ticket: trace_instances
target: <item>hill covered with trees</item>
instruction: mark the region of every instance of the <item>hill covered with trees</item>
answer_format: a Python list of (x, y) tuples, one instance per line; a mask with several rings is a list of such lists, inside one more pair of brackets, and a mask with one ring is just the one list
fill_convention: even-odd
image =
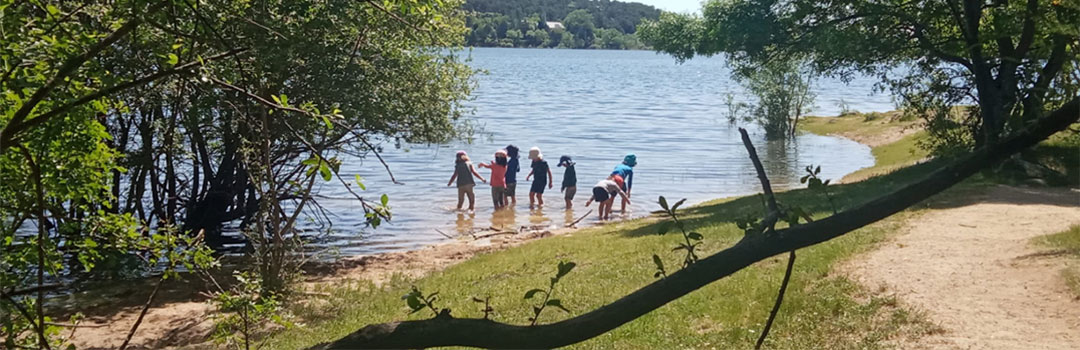
[[(599, 0), (468, 0), (462, 8), (468, 13), (467, 24), (470, 30), (466, 37), (467, 45), (485, 47), (526, 47), (616, 49), (640, 49), (645, 47), (634, 34), (637, 24), (644, 19), (658, 19), (661, 10), (639, 3)], [(559, 25), (548, 25), (548, 22), (558, 22)]]

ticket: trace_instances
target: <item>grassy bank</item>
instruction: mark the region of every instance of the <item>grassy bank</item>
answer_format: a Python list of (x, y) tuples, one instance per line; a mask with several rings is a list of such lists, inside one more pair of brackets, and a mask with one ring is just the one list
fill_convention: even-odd
[[(494, 320), (527, 325), (535, 300), (523, 300), (523, 294), (530, 289), (544, 287), (559, 261), (572, 261), (579, 265), (556, 287), (555, 294), (571, 312), (549, 309), (539, 319), (544, 324), (580, 314), (615, 300), (655, 280), (652, 254), (659, 254), (670, 272), (676, 269), (682, 257), (670, 250), (682, 239), (678, 234), (657, 235), (662, 219), (646, 218), (581, 230), (568, 235), (546, 238), (500, 252), (485, 254), (423, 278), (412, 280), (400, 277), (380, 287), (361, 281), (324, 288), (330, 296), (325, 302), (298, 307), (296, 313), (304, 319), (303, 325), (276, 334), (268, 343), (272, 348), (295, 349), (338, 338), (371, 323), (432, 317), (425, 311), (410, 315), (402, 297), (413, 284), (427, 294), (439, 292), (438, 307), (451, 308), (456, 317), (482, 317), (481, 307), (471, 297), (490, 298)], [(873, 295), (845, 277), (833, 273), (837, 263), (886, 239), (900, 227), (904, 218), (914, 213), (909, 211), (824, 244), (801, 250), (786, 301), (767, 344), (770, 349), (801, 349), (827, 346), (833, 349), (864, 349), (885, 348), (887, 339), (919, 335), (931, 329), (916, 316), (897, 306), (894, 300)], [(572, 346), (581, 349), (724, 348), (751, 348), (766, 319), (782, 277), (786, 256), (776, 256), (705, 287), (600, 337)], [(750, 214), (759, 215), (762, 210), (759, 196), (711, 201), (681, 211), (689, 229), (704, 234), (703, 257), (734, 244), (743, 234), (733, 221)], [(840, 208), (852, 207), (926, 173), (932, 165), (923, 164), (864, 181), (830, 187)], [(778, 199), (786, 205), (799, 206), (821, 218), (832, 210), (822, 195), (804, 189), (778, 193)]]
[(1065, 283), (1079, 299), (1080, 297), (1080, 225), (1072, 227), (1066, 231), (1050, 235), (1039, 237), (1034, 240), (1035, 244), (1053, 249), (1053, 250), (1046, 253), (1055, 255), (1059, 254), (1068, 256), (1072, 258), (1073, 262), (1061, 270), (1061, 275)]
[(850, 113), (836, 117), (808, 117), (798, 125), (801, 130), (821, 135), (828, 135), (845, 137), (871, 146), (871, 151), (875, 159), (875, 164), (847, 175), (841, 180), (844, 182), (855, 182), (874, 176), (888, 173), (924, 160), (929, 156), (928, 152), (918, 147), (918, 143), (927, 136), (926, 132), (921, 130), (916, 120), (904, 120), (898, 111), (882, 113)]

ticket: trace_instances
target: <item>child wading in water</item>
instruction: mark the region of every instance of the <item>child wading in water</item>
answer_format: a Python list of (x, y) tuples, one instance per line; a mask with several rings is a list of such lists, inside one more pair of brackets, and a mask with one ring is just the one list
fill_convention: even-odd
[(629, 199), (632, 190), (633, 174), (633, 167), (636, 166), (636, 155), (632, 154), (628, 154), (624, 158), (623, 162), (615, 167), (611, 175), (617, 175), (620, 179), (615, 181), (620, 182), (620, 187), (626, 192), (627, 196), (623, 199), (620, 212), (626, 213), (626, 205), (629, 204)]
[(468, 210), (473, 212), (474, 208), (475, 195), (473, 190), (475, 183), (472, 177), (474, 176), (486, 184), (486, 180), (474, 169), (465, 151), (458, 151), (456, 155), (455, 168), (454, 172), (447, 185), (450, 186), (457, 180), (458, 197), (457, 210), (461, 210), (464, 199), (467, 195), (469, 202)]
[(507, 145), (506, 150), (508, 158), (507, 168), (505, 174), (505, 194), (506, 198), (503, 202), (508, 204), (512, 207), (516, 206), (516, 199), (515, 195), (516, 191), (516, 175), (520, 170), (518, 158), (519, 156), (519, 149), (513, 145)]
[(553, 188), (553, 181), (550, 168), (548, 164), (544, 159), (538, 147), (532, 147), (529, 152), (529, 157), (532, 161), (531, 170), (527, 176), (526, 181), (535, 174), (530, 190), (529, 196), (530, 202), (530, 210), (536, 205), (543, 206), (544, 203), (543, 198), (544, 186), (546, 181), (548, 188)]
[(567, 209), (571, 209), (573, 206), (572, 201), (576, 193), (576, 181), (577, 183), (575, 165), (570, 156), (566, 155), (562, 155), (558, 164), (559, 167), (565, 167), (564, 175), (562, 181), (561, 188), (561, 192), (564, 192), (564, 197)]
[(612, 208), (616, 194), (622, 197), (625, 203), (630, 203), (629, 196), (622, 190), (620, 185), (613, 180), (616, 175), (610, 175), (608, 178), (597, 183), (592, 189), (592, 197), (585, 203), (586, 208), (594, 201), (598, 202), (598, 213), (600, 220), (606, 220), (610, 219)]
[(506, 206), (506, 189), (505, 174), (507, 170), (507, 152), (504, 150), (500, 150), (494, 153), (495, 160), (489, 164), (485, 163), (478, 164), (479, 167), (491, 169), (491, 193), (495, 209), (498, 210)]

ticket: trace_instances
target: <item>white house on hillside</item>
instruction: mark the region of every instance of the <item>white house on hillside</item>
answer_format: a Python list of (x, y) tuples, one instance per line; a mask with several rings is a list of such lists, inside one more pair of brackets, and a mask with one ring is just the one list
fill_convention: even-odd
[(550, 21), (546, 21), (546, 26), (550, 29), (565, 29), (565, 28), (561, 22)]

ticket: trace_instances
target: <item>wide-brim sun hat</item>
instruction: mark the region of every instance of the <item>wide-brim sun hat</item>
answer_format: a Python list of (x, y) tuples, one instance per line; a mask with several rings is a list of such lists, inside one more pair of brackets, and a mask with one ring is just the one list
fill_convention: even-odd
[(528, 158), (532, 160), (536, 160), (543, 159), (543, 155), (538, 147), (533, 147), (529, 150), (529, 154)]
[(573, 164), (571, 157), (567, 155), (562, 155), (564, 156), (561, 156), (557, 166), (568, 166)]
[(636, 166), (636, 155), (632, 153), (631, 154), (627, 154), (624, 158), (623, 163), (631, 167)]

